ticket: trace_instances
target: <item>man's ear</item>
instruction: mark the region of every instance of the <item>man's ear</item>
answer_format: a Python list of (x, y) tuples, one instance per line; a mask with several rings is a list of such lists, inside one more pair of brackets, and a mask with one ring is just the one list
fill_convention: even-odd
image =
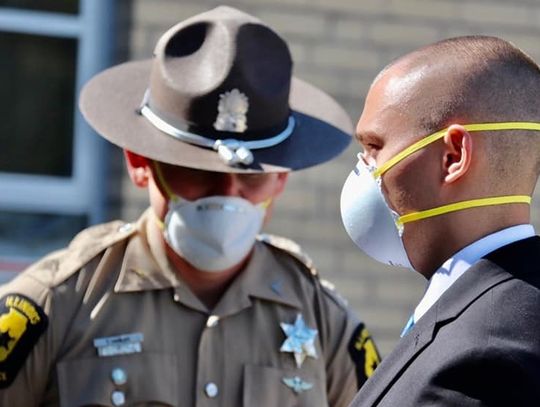
[(444, 173), (444, 181), (447, 183), (452, 183), (458, 180), (466, 174), (470, 166), (472, 158), (472, 151), (473, 147), (471, 134), (461, 125), (451, 125), (448, 129), (443, 139), (444, 145), (443, 169)]
[(289, 173), (287, 172), (281, 172), (277, 174), (277, 181), (276, 190), (274, 196), (275, 197), (279, 196), (284, 190), (287, 182)]
[(127, 168), (130, 178), (134, 185), (141, 188), (146, 188), (148, 184), (150, 172), (150, 161), (146, 158), (128, 150), (124, 150), (124, 154)]

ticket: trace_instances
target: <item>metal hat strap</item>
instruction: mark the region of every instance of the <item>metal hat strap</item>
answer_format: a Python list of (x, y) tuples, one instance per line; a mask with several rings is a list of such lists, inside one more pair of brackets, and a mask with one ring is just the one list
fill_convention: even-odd
[(146, 91), (139, 113), (144, 117), (155, 127), (161, 131), (179, 140), (190, 144), (215, 150), (223, 161), (230, 166), (240, 163), (246, 165), (250, 165), (254, 158), (251, 150), (268, 148), (279, 144), (285, 140), (292, 134), (296, 124), (295, 118), (290, 114), (287, 126), (283, 131), (276, 135), (263, 139), (247, 141), (243, 141), (235, 139), (213, 139), (189, 132), (178, 128), (172, 125), (162, 118), (151, 109), (148, 104), (149, 92)]

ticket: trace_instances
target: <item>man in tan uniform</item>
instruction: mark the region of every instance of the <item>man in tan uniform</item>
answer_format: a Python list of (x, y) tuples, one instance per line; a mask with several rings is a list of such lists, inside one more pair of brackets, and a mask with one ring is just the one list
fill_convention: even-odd
[(0, 406), (10, 406), (163, 405), (172, 406), (346, 406), (378, 363), (378, 354), (368, 332), (332, 291), (324, 287), (315, 269), (294, 243), (282, 238), (257, 235), (270, 215), (273, 200), (284, 188), (288, 172), (325, 162), (340, 153), (349, 143), (350, 120), (336, 102), (312, 86), (291, 77), (292, 64), (286, 44), (272, 30), (253, 17), (224, 6), (181, 22), (160, 38), (152, 60), (122, 64), (100, 74), (84, 88), (80, 105), (86, 118), (100, 134), (124, 149), (129, 173), (134, 184), (149, 190), (150, 208), (135, 224), (116, 222), (89, 228), (76, 237), (68, 248), (49, 255), (0, 289)]

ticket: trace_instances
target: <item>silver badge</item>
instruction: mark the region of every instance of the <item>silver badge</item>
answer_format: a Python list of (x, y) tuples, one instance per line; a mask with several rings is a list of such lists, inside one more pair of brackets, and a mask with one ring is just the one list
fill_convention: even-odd
[(280, 325), (287, 337), (280, 349), (281, 352), (288, 352), (293, 353), (297, 366), (299, 368), (307, 357), (317, 358), (317, 355), (314, 343), (315, 338), (318, 333), (317, 329), (312, 329), (307, 326), (301, 314), (298, 314), (295, 321), (294, 325), (290, 324), (282, 323)]
[(247, 115), (249, 105), (247, 96), (239, 91), (238, 89), (232, 89), (231, 91), (221, 94), (218, 106), (218, 115), (214, 125), (214, 129), (221, 131), (227, 131), (231, 132), (242, 133), (247, 130), (247, 122), (246, 113)]
[(288, 387), (298, 394), (304, 391), (311, 390), (309, 389), (313, 388), (313, 384), (308, 382), (303, 381), (300, 377), (296, 376), (295, 377), (289, 378), (286, 377), (282, 379), (283, 383)]
[(142, 352), (143, 333), (133, 333), (131, 334), (126, 334), (110, 337), (98, 338), (94, 339), (93, 343), (97, 350), (99, 356), (103, 357), (137, 353)]

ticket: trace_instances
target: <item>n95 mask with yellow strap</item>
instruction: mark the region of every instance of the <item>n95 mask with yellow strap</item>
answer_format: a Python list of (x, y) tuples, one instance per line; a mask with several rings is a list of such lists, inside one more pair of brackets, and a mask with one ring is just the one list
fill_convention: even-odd
[[(386, 162), (379, 168), (367, 165), (360, 157), (358, 163), (345, 182), (342, 190), (340, 203), (342, 220), (347, 232), (356, 245), (375, 260), (390, 265), (413, 268), (403, 244), (402, 237), (404, 228), (407, 223), (466, 209), (477, 207), (518, 203), (530, 204), (532, 197), (516, 195), (489, 197), (458, 202), (422, 211), (399, 215), (388, 206), (381, 189), (382, 176), (395, 165), (412, 154), (424, 148), (430, 144), (444, 137), (448, 129), (444, 129), (424, 138), (410, 146)], [(524, 122), (505, 122), (499, 123), (467, 124), (463, 126), (468, 132), (507, 130), (533, 130), (540, 131), (540, 123)]]
[(155, 168), (160, 182), (169, 198), (168, 211), (163, 222), (158, 220), (166, 242), (175, 252), (189, 263), (201, 271), (218, 272), (228, 269), (238, 264), (249, 254), (262, 227), (269, 200), (256, 205), (242, 198), (233, 196), (214, 196), (206, 197), (192, 201), (185, 200), (172, 192), (161, 173), (159, 166), (156, 162)]

